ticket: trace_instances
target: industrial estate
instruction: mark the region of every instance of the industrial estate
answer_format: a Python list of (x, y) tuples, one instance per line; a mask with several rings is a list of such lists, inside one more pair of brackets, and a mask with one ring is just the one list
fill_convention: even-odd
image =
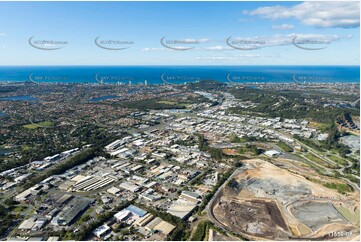
[(359, 84), (313, 84), (283, 83), (243, 84), (202, 81), (180, 85), (153, 85), (67, 84), (1, 83), (0, 110), (4, 110), (1, 117), (0, 198), (1, 239), (6, 240), (199, 240), (359, 240), (359, 210)]

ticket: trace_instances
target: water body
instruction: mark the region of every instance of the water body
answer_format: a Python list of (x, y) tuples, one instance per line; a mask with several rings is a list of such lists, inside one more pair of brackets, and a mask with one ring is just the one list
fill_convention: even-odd
[(6, 114), (2, 112), (0, 112), (0, 117), (5, 116), (6, 116)]
[(98, 98), (93, 98), (88, 101), (92, 102), (97, 102), (106, 100), (110, 99), (119, 98), (119, 96), (111, 95), (105, 95), (107, 96), (96, 97)]
[(358, 66), (40, 66), (26, 66), (10, 67), (2, 66), (0, 69), (0, 81), (18, 82), (25, 81), (31, 81), (52, 83), (56, 82), (71, 83), (96, 83), (100, 82), (112, 84), (121, 83), (130, 84), (145, 83), (145, 79), (148, 84), (162, 84), (165, 79), (168, 83), (180, 84), (202, 80), (214, 80), (226, 83), (229, 79), (234, 82), (288, 82), (292, 82), (295, 76), (299, 82), (345, 82), (360, 83), (360, 71)]
[(0, 156), (4, 155), (10, 152), (10, 150), (8, 150), (0, 148)]
[(38, 101), (38, 99), (32, 96), (28, 95), (24, 96), (18, 96), (2, 97), (1, 96), (0, 101)]

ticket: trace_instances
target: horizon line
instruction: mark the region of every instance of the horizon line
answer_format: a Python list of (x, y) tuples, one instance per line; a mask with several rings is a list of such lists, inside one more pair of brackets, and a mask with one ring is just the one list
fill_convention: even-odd
[(331, 64), (321, 65), (323, 64), (317, 65), (306, 65), (308, 64), (303, 65), (297, 64), (299, 65), (291, 65), (287, 64), (283, 65), (271, 65), (267, 64), (261, 65), (262, 64), (252, 65), (148, 65), (141, 64), (137, 65), (0, 65), (0, 67), (141, 67), (170, 67), (175, 66), (196, 67), (223, 67), (221, 66), (228, 67), (237, 67), (258, 66), (272, 66), (276, 67), (289, 66), (319, 66), (331, 66), (329, 67), (336, 66), (345, 66), (360, 67), (360, 64), (352, 65), (341, 65)]

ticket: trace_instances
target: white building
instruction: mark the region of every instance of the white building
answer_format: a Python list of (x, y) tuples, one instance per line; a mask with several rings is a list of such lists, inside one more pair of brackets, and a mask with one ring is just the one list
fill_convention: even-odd
[(270, 151), (266, 151), (265, 154), (266, 155), (270, 157), (274, 157), (279, 155), (282, 153), (276, 150), (268, 150)]

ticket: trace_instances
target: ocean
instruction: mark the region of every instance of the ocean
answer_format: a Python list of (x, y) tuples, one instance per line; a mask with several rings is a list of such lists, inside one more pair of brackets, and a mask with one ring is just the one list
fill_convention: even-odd
[(214, 80), (222, 82), (269, 83), (294, 82), (317, 82), (326, 83), (339, 82), (360, 83), (360, 66), (15, 66), (0, 66), (0, 82), (15, 82), (30, 81), (40, 83), (44, 82), (49, 83), (65, 82), (70, 83), (74, 82), (79, 83), (102, 83), (115, 84), (119, 83), (132, 84), (144, 83), (151, 84), (160, 84), (165, 83), (176, 84), (180, 84), (204, 80)]

